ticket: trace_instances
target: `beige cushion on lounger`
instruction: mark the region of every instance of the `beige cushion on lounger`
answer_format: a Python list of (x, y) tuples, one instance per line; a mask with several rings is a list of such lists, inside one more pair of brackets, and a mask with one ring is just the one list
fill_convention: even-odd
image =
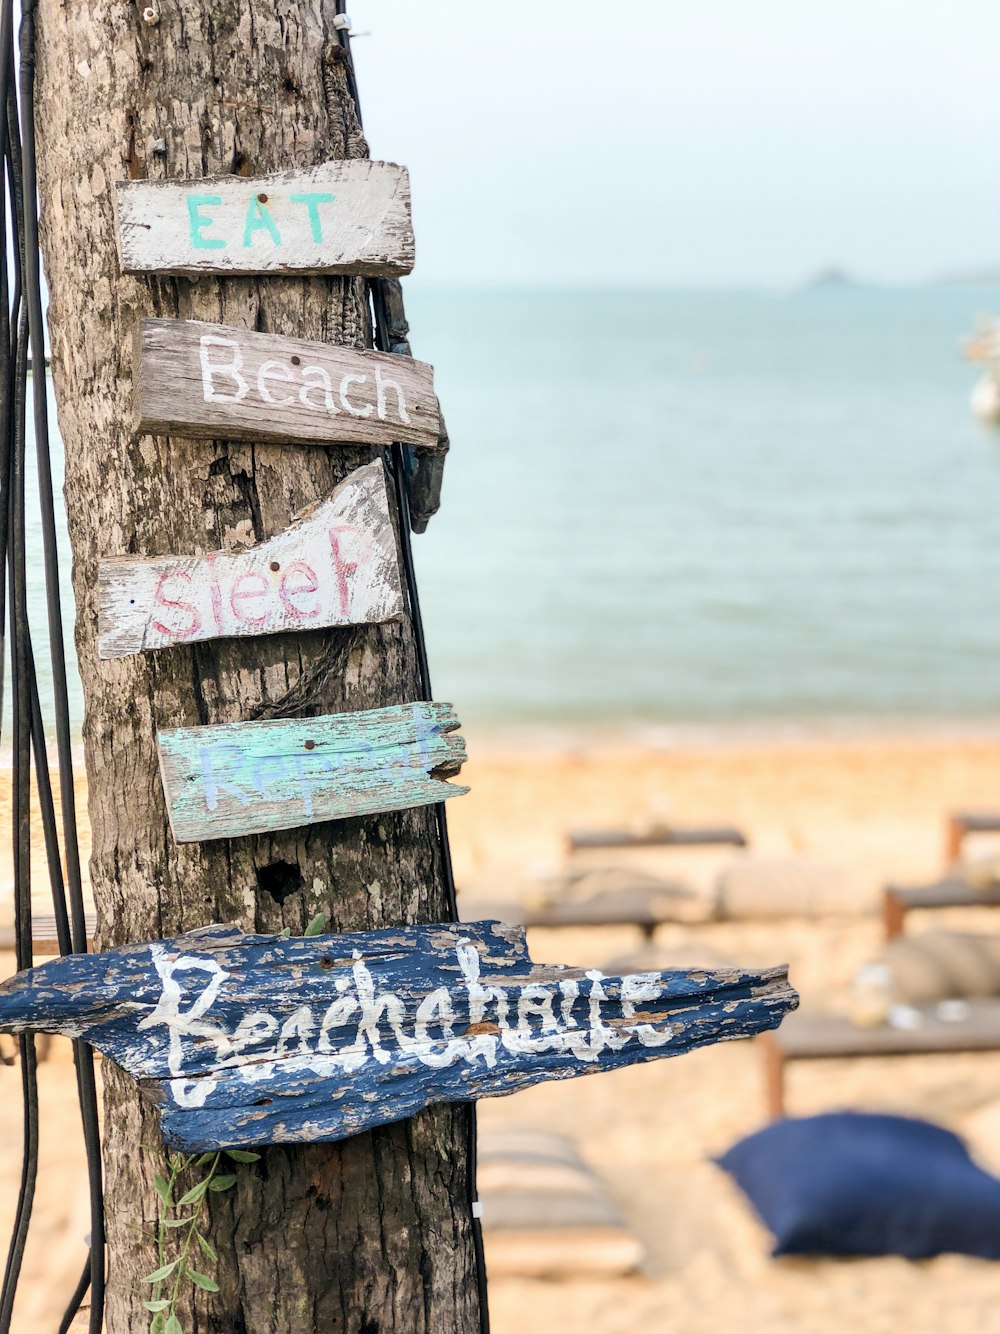
[(656, 972), (704, 967), (710, 969), (734, 966), (733, 962), (713, 947), (696, 940), (669, 945), (649, 942), (634, 950), (610, 960), (602, 966), (602, 971), (611, 976), (648, 972)]
[(802, 857), (770, 857), (749, 853), (733, 860), (720, 874), (717, 884), (717, 913), (721, 920), (762, 919), (852, 913), (868, 910), (875, 905), (875, 883), (852, 873)]
[(479, 1146), (478, 1183), (483, 1209), (483, 1226), (489, 1274), (498, 1276), (547, 1277), (593, 1274), (617, 1276), (633, 1272), (642, 1262), (645, 1251), (567, 1138), (544, 1131), (526, 1130), (482, 1135)]
[(888, 988), (894, 1002), (915, 1005), (934, 1003), (943, 1000), (1000, 995), (1000, 938), (939, 930), (897, 938), (887, 944), (879, 960), (888, 970)]
[(537, 884), (533, 889), (534, 902), (547, 905), (557, 902), (583, 903), (596, 898), (614, 895), (639, 894), (650, 901), (672, 906), (694, 899), (692, 892), (680, 882), (665, 879), (641, 870), (617, 866), (572, 869)]

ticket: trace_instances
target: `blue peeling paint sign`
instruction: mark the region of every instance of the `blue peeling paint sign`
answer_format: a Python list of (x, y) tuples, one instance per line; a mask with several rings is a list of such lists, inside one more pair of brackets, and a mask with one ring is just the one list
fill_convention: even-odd
[(210, 926), (179, 937), (89, 956), (67, 956), (18, 975), (0, 986), (0, 1030), (17, 1033), (31, 1030), (82, 1038), (126, 1070), (160, 1109), (167, 1143), (188, 1152), (273, 1143), (334, 1141), (414, 1114), (427, 1105), (504, 1095), (539, 1082), (609, 1070), (772, 1029), (798, 1003), (784, 970), (697, 969), (607, 977), (599, 971), (531, 963), (522, 928), (486, 921), (294, 939), (247, 935), (230, 926)]

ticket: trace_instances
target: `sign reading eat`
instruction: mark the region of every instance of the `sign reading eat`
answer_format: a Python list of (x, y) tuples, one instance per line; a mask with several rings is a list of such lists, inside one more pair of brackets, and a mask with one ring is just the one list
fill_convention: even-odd
[(134, 380), (137, 429), (152, 434), (177, 434), (202, 439), (258, 440), (280, 443), (333, 442), (381, 446), (399, 442), (437, 448), (441, 432), (439, 407), (433, 388), (433, 367), (406, 357), (264, 334), (197, 321), (144, 319), (138, 336)]
[(109, 659), (173, 645), (226, 637), (243, 637), (337, 625), (382, 622), (400, 617), (403, 607), (395, 538), (390, 520), (383, 465), (378, 461), (352, 472), (327, 499), (269, 540), (245, 550), (213, 552), (203, 556), (121, 557), (99, 561), (99, 657)]
[(129, 181), (116, 184), (120, 257), (125, 272), (202, 273), (335, 273), (387, 277), (409, 273), (415, 264), (408, 172), (395, 164), (358, 159), (328, 162), (310, 170), (282, 172), (256, 179), (234, 176), (182, 181)]

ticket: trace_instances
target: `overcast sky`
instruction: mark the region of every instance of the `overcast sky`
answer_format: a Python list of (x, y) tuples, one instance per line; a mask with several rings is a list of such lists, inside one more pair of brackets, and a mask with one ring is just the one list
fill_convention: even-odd
[(352, 0), (355, 48), (366, 127), (374, 156), (403, 162), (412, 169), (418, 257), (414, 280), (426, 284), (793, 284), (818, 269), (837, 264), (869, 279), (899, 282), (1000, 267), (1000, 6), (992, 0), (533, 0), (504, 4), (467, 0)]

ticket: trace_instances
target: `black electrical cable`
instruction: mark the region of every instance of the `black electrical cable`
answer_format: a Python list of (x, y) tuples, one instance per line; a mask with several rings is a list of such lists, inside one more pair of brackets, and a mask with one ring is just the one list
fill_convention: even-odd
[[(87, 941), (73, 781), (71, 728), (59, 585), (55, 511), (50, 453), (38, 231), (34, 123), (34, 0), (23, 0), (21, 7), (19, 79), (14, 76), (13, 0), (2, 0), (0, 11), (0, 105), (4, 110), (0, 132), (6, 240), (0, 259), (0, 321), (8, 354), (0, 363), (0, 546), (7, 568), (9, 589), (0, 579), (0, 627), (5, 627), (9, 607), (14, 759), (12, 810), (14, 820), (16, 944), (18, 968), (32, 965), (30, 812), (32, 760), (60, 953), (87, 950)], [(62, 849), (29, 625), (26, 580), (26, 532), (25, 495), (28, 354), (33, 371), (31, 399), (40, 512), (62, 822)], [(89, 1325), (91, 1334), (98, 1334), (103, 1325), (104, 1255), (103, 1201), (96, 1082), (91, 1049), (74, 1042), (74, 1056), (90, 1184), (91, 1246), (87, 1267), (60, 1325), (68, 1330), (89, 1288), (93, 1290)], [(0, 1300), (0, 1334), (8, 1333), (29, 1225), (38, 1165), (39, 1116), (34, 1039), (20, 1039), (24, 1119), (24, 1146), (22, 1178)], [(7, 260), (8, 248), (14, 257), (14, 283), (11, 291)], [(69, 888), (62, 876), (64, 858)]]
[[(69, 910), (73, 952), (87, 952), (88, 945), (76, 814), (71, 722), (60, 588), (56, 522), (50, 452), (38, 220), (34, 101), (35, 0), (21, 0), (19, 88), (23, 113), (23, 185), (24, 286), (28, 312), (32, 362), (33, 413), (45, 576), (46, 605), (53, 692), (64, 854), (69, 888)], [(74, 1056), (86, 1154), (90, 1203), (90, 1262), (91, 1286), (90, 1334), (99, 1334), (103, 1326), (105, 1279), (105, 1235), (101, 1149), (93, 1052), (85, 1043), (74, 1042)], [(60, 862), (49, 863), (54, 901), (64, 893)]]
[[(424, 699), (432, 701), (433, 695), (413, 554), (408, 494), (406, 484), (405, 447), (396, 443), (391, 450), (391, 469), (400, 519), (400, 541), (411, 623), (415, 641), (421, 689)], [(465, 1104), (467, 1127), (467, 1192), (475, 1257), (480, 1327), (481, 1334), (490, 1334), (486, 1263), (477, 1188), (478, 1142), (476, 1103)], [(435, 809), (444, 884), (450, 919), (456, 922), (460, 919), (445, 808), (440, 802)], [(369, 285), (374, 318), (376, 348), (387, 352), (391, 350), (388, 323), (381, 281), (375, 278)], [(344, 53), (348, 84), (359, 126), (363, 124), (356, 74), (351, 51), (349, 26), (346, 22), (336, 29), (340, 46)], [(334, 0), (335, 17), (346, 19), (346, 0)]]

